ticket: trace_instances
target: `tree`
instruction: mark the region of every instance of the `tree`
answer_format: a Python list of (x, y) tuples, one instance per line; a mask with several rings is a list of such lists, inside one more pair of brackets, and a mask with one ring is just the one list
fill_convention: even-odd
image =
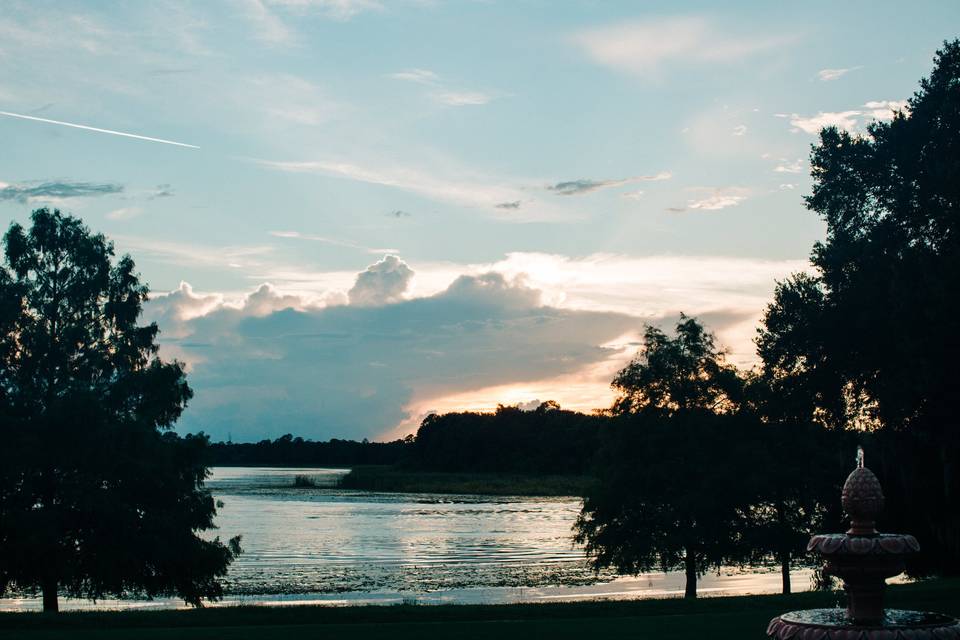
[(141, 283), (129, 255), (113, 262), (114, 248), (102, 235), (92, 233), (76, 218), (41, 208), (33, 212), (29, 231), (13, 222), (4, 237), (4, 262), (0, 269), (0, 437), (3, 443), (0, 465), (0, 595), (8, 588), (29, 592), (42, 591), (44, 612), (58, 610), (58, 592), (77, 597), (177, 594), (193, 605), (223, 595), (219, 578), (240, 549), (238, 537), (225, 543), (196, 535), (212, 528), (217, 505), (202, 483), (207, 476), (205, 435), (179, 437), (170, 430), (192, 396), (181, 363), (162, 361), (157, 355), (157, 326), (136, 324), (149, 289)]
[(682, 567), (686, 575), (685, 597), (696, 598), (698, 578), (708, 567), (741, 560), (746, 552), (742, 542), (749, 498), (756, 483), (751, 468), (740, 463), (757, 455), (751, 424), (734, 413), (742, 396), (742, 380), (714, 345), (714, 339), (696, 319), (681, 316), (673, 339), (655, 327), (646, 327), (642, 353), (618, 374), (611, 385), (621, 392), (612, 409), (615, 418), (607, 431), (598, 466), (599, 482), (588, 492), (576, 524), (576, 539), (584, 545), (596, 568), (615, 567), (619, 572), (637, 574), (658, 567), (665, 571)]
[(714, 337), (695, 319), (682, 314), (676, 326), (676, 338), (671, 338), (658, 328), (648, 325), (645, 329), (642, 353), (617, 374), (611, 385), (620, 392), (611, 411), (615, 415), (653, 410), (668, 415), (694, 410), (702, 410), (718, 413), (731, 412), (741, 400), (742, 384), (735, 368), (725, 363), (724, 354), (715, 347)]
[(864, 136), (829, 128), (823, 130), (811, 156), (813, 191), (805, 203), (827, 222), (827, 239), (814, 245), (811, 261), (815, 272), (780, 284), (758, 339), (765, 368), (781, 380), (783, 388), (801, 388), (817, 419), (836, 426), (878, 431), (879, 465), (875, 468), (889, 494), (888, 524), (906, 527), (924, 537), (925, 545), (920, 562), (944, 572), (960, 573), (960, 430), (957, 425), (955, 399), (958, 384), (960, 289), (960, 41), (946, 42), (936, 55), (933, 71), (903, 109), (889, 121), (872, 123)]
[(754, 561), (761, 561), (771, 557), (781, 566), (782, 592), (789, 595), (792, 589), (790, 571), (795, 559), (804, 556), (809, 537), (826, 524), (839, 526), (842, 520), (838, 512), (841, 484), (850, 467), (841, 460), (840, 451), (853, 449), (852, 443), (845, 443), (840, 433), (810, 421), (798, 420), (789, 417), (797, 408), (796, 395), (770, 385), (768, 379), (761, 374), (751, 376), (748, 385), (748, 413), (759, 422), (753, 436), (763, 453), (751, 462), (756, 473), (754, 491), (746, 514), (745, 543)]

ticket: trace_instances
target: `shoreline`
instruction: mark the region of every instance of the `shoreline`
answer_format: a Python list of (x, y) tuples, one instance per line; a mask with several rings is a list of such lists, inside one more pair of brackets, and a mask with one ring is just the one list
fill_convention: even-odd
[(338, 488), (393, 493), (415, 493), (538, 497), (560, 497), (581, 498), (595, 479), (584, 475), (503, 473), (499, 472), (449, 472), (413, 470), (387, 465), (353, 466), (348, 473), (339, 479)]
[[(487, 637), (494, 632), (500, 639), (536, 637), (581, 637), (592, 629), (596, 633), (628, 633), (635, 637), (693, 638), (698, 637), (761, 637), (770, 618), (793, 609), (838, 606), (838, 594), (833, 592), (811, 592), (788, 595), (759, 595), (698, 598), (692, 601), (676, 598), (615, 601), (609, 600), (569, 603), (536, 603), (493, 605), (441, 605), (349, 606), (310, 605), (291, 607), (236, 606), (186, 610), (149, 611), (73, 612), (51, 616), (38, 613), (0, 613), (0, 634), (5, 638), (46, 638), (69, 632), (71, 638), (111, 638), (130, 637), (133, 628), (138, 638), (204, 638), (217, 637), (250, 638), (278, 637), (284, 633), (312, 632), (318, 634), (349, 633), (351, 638), (382, 638), (453, 637)], [(887, 601), (889, 607), (939, 611), (951, 615), (960, 614), (960, 579), (937, 579), (889, 587)]]

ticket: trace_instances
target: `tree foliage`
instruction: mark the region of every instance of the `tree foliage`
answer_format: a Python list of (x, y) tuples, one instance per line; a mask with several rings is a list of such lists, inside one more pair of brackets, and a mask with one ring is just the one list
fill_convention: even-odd
[(91, 233), (78, 219), (45, 209), (34, 210), (30, 230), (14, 222), (4, 237), (4, 265), (0, 267), (0, 497), (0, 590), (43, 591), (45, 610), (56, 610), (58, 591), (77, 597), (177, 594), (192, 604), (223, 594), (218, 580), (239, 549), (238, 538), (225, 543), (196, 535), (213, 527), (215, 503), (204, 487), (206, 439), (203, 435), (180, 438), (170, 430), (192, 396), (182, 365), (157, 358), (157, 326), (136, 323), (148, 293), (128, 255), (113, 262), (114, 248), (102, 235)]
[(681, 315), (674, 338), (651, 326), (646, 327), (641, 353), (616, 376), (612, 384), (620, 393), (611, 411), (618, 419), (611, 425), (599, 466), (600, 482), (586, 497), (576, 525), (576, 539), (584, 544), (597, 568), (613, 567), (622, 572), (635, 574), (657, 567), (666, 570), (683, 567), (687, 576), (686, 597), (696, 597), (696, 580), (708, 567), (740, 560), (746, 552), (741, 542), (750, 495), (751, 471), (741, 466), (753, 441), (747, 432), (753, 426), (733, 416), (742, 398), (743, 382), (734, 367), (726, 364), (710, 333), (695, 319)]
[(814, 246), (811, 260), (815, 273), (781, 282), (765, 316), (758, 340), (765, 371), (782, 389), (796, 389), (797, 405), (806, 407), (810, 415), (832, 426), (877, 430), (880, 449), (876, 469), (890, 495), (890, 523), (924, 536), (926, 552), (920, 561), (949, 572), (960, 572), (960, 440), (955, 403), (960, 353), (960, 163), (960, 41), (947, 42), (936, 55), (933, 72), (892, 121), (871, 123), (866, 136), (824, 128), (810, 158), (815, 185), (806, 205), (827, 222), (827, 238)]
[(675, 328), (677, 334), (673, 339), (657, 327), (646, 326), (641, 353), (618, 374), (611, 384), (620, 394), (611, 410), (615, 414), (637, 413), (653, 409), (668, 416), (697, 409), (724, 414), (734, 410), (741, 398), (742, 385), (735, 368), (725, 362), (723, 353), (716, 348), (714, 337), (695, 319), (682, 314)]

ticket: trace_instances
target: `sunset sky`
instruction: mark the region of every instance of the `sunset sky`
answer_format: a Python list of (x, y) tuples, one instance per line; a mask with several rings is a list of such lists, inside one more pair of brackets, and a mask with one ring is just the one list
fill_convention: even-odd
[(290, 433), (316, 439), (403, 436), (428, 412), (553, 400), (586, 411), (610, 404), (612, 374), (634, 354), (644, 322), (669, 326), (681, 311), (702, 318), (739, 365), (752, 365), (754, 328), (777, 280), (801, 269), (824, 226), (802, 206), (810, 187), (807, 157), (819, 127), (831, 124), (854, 131), (902, 106), (931, 67), (933, 51), (960, 26), (960, 2), (758, 3), (363, 0), (238, 0), (229, 2), (85, 3), (4, 2), (0, 18), (0, 221), (27, 220), (30, 210), (47, 204), (75, 214), (133, 256), (154, 293), (145, 315), (162, 327), (162, 355), (186, 361), (196, 395), (179, 426), (181, 432), (204, 430), (216, 439), (253, 440)]

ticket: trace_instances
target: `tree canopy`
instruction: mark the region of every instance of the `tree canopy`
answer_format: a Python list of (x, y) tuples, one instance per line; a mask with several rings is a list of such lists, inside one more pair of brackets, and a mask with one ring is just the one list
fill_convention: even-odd
[(829, 128), (823, 130), (811, 156), (813, 191), (806, 204), (827, 223), (827, 238), (812, 248), (813, 274), (796, 276), (778, 285), (774, 301), (766, 312), (757, 342), (765, 373), (795, 398), (794, 407), (823, 423), (838, 427), (878, 431), (878, 472), (891, 498), (890, 524), (914, 530), (926, 540), (923, 559), (951, 572), (960, 571), (960, 430), (957, 426), (955, 401), (960, 357), (960, 170), (960, 41), (946, 42), (936, 55), (933, 71), (892, 121), (871, 123), (865, 136)]
[(218, 580), (239, 550), (239, 538), (225, 542), (197, 534), (213, 528), (214, 500), (204, 487), (206, 439), (203, 435), (180, 438), (170, 430), (192, 396), (182, 364), (157, 357), (157, 326), (137, 324), (148, 291), (128, 255), (114, 261), (114, 247), (104, 236), (93, 233), (76, 218), (46, 209), (33, 211), (29, 230), (14, 222), (5, 234), (3, 264), (0, 268), (0, 492), (0, 590), (43, 591), (44, 610), (57, 610), (59, 592), (78, 597), (177, 594), (192, 604), (223, 594)]

